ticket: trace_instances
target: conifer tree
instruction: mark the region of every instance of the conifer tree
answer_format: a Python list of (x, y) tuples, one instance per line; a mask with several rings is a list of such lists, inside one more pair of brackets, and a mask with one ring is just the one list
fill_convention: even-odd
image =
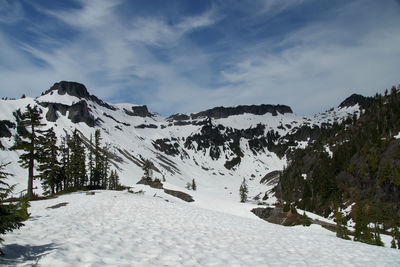
[(110, 145), (108, 144), (102, 148), (103, 153), (102, 157), (103, 161), (102, 165), (103, 167), (101, 174), (101, 187), (105, 189), (107, 188), (108, 180), (108, 172), (110, 167), (109, 154)]
[(247, 201), (248, 193), (248, 187), (246, 181), (246, 179), (244, 178), (241, 185), (239, 190), (240, 196), (240, 201), (243, 203)]
[(153, 163), (149, 160), (145, 160), (143, 164), (142, 168), (144, 172), (143, 178), (148, 180), (152, 180), (152, 173)]
[(63, 190), (67, 189), (69, 187), (70, 173), (70, 149), (68, 145), (69, 143), (68, 139), (68, 135), (67, 134), (62, 138), (61, 142), (60, 151), (61, 158), (60, 162), (61, 166), (59, 175), (63, 185)]
[(346, 226), (344, 225), (342, 212), (340, 210), (338, 206), (339, 205), (335, 205), (335, 211), (336, 227), (336, 236), (340, 238), (347, 239), (347, 240), (350, 239), (348, 235), (346, 233)]
[(56, 191), (56, 185), (58, 189), (59, 187), (60, 169), (60, 164), (58, 160), (59, 149), (57, 145), (57, 138), (53, 128), (51, 128), (43, 133), (45, 134), (39, 138), (40, 142), (38, 149), (39, 158), (38, 163), (38, 170), (41, 172), (39, 176), (42, 182), (42, 186), (46, 194), (54, 194)]
[(88, 158), (89, 156), (89, 167), (88, 165), (89, 171), (89, 175), (88, 173), (89, 179), (89, 185), (91, 186), (95, 185), (93, 183), (94, 163), (94, 156), (93, 139), (91, 134), (90, 136), (90, 140), (89, 153)]
[(34, 171), (35, 161), (37, 161), (39, 157), (37, 153), (38, 146), (39, 128), (45, 125), (41, 123), (42, 118), (39, 110), (36, 105), (32, 108), (29, 104), (24, 113), (16, 112), (15, 111), (14, 116), (17, 122), (17, 129), (20, 129), (20, 137), (16, 137), (15, 144), (9, 150), (21, 150), (26, 153), (21, 154), (19, 162), (23, 168), (28, 168), (28, 182), (27, 195), (30, 199), (33, 195), (33, 187)]
[(116, 190), (120, 189), (121, 186), (119, 182), (119, 177), (116, 171), (117, 170), (112, 170), (109, 177), (108, 182), (109, 182), (108, 189), (111, 190)]
[[(5, 181), (8, 176), (12, 176), (12, 174), (3, 171), (5, 166), (6, 166), (10, 163), (6, 164), (0, 164), (0, 234), (3, 235), (7, 232), (12, 231), (19, 228), (25, 224), (21, 223), (29, 217), (29, 215), (27, 212), (28, 202), (26, 201), (22, 201), (16, 204), (11, 202), (9, 203), (5, 203), (5, 200), (9, 197), (13, 190), (15, 186), (11, 186)], [(0, 249), (0, 255), (4, 255), (2, 251)], [(0, 243), (4, 240), (0, 237)]]
[(197, 187), (195, 180), (196, 179), (192, 179), (191, 188), (193, 191), (196, 191)]
[(99, 187), (102, 179), (102, 176), (104, 168), (103, 164), (104, 162), (100, 144), (101, 142), (101, 133), (99, 129), (98, 128), (95, 132), (94, 151), (94, 161), (93, 178), (92, 178), (94, 186)]
[(71, 175), (73, 187), (81, 187), (85, 186), (86, 182), (86, 167), (85, 163), (86, 161), (85, 148), (79, 135), (78, 134), (77, 130), (75, 130), (69, 144), (71, 151), (70, 161), (71, 169)]

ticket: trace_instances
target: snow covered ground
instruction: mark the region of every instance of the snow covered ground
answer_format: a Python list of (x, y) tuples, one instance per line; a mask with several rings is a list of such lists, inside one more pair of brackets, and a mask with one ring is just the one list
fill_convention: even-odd
[[(210, 266), (400, 266), (400, 252), (393, 249), (378, 247), (336, 238), (334, 234), (318, 226), (289, 228), (267, 223), (248, 213), (249, 205), (237, 205), (233, 214), (203, 208), (204, 204), (202, 200), (192, 203), (185, 203), (161, 192), (150, 189), (144, 195), (113, 191), (96, 191), (96, 195), (86, 195), (83, 191), (48, 200), (32, 202), (30, 210), (31, 216), (24, 227), (6, 235), (2, 247), (8, 256), (0, 259), (0, 265), (21, 266)], [(58, 208), (47, 208), (60, 203), (68, 203)]]

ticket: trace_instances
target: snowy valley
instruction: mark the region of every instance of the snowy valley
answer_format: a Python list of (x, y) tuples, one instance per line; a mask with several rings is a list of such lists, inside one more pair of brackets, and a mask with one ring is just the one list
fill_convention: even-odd
[[(26, 266), (212, 266), (400, 266), (400, 255), (398, 250), (389, 249), (391, 237), (383, 235), (384, 248), (336, 238), (334, 233), (318, 225), (286, 227), (261, 220), (250, 211), (260, 206), (273, 207), (282, 200), (276, 197), (277, 174), (287, 166), (289, 152), (297, 148), (304, 148), (317, 137), (319, 132), (351, 117), (359, 118), (363, 108), (363, 99), (353, 95), (336, 108), (310, 117), (295, 115), (290, 107), (282, 105), (257, 105), (226, 108), (219, 107), (193, 114), (175, 114), (166, 118), (139, 105), (107, 103), (90, 94), (84, 85), (73, 82), (58, 82), (39, 97), (0, 101), (0, 163), (12, 162), (4, 170), (15, 175), (8, 179), (9, 184), (16, 184), (15, 195), (25, 191), (27, 182), (27, 170), (18, 165), (19, 151), (9, 151), (18, 130), (12, 113), (19, 109), (23, 111), (27, 105), (37, 105), (43, 117), (44, 129), (53, 128), (58, 138), (77, 131), (88, 149), (91, 136), (100, 129), (103, 144), (109, 147), (110, 169), (118, 173), (120, 183), (131, 189), (123, 191), (108, 191), (96, 190), (92, 196), (80, 191), (41, 201), (32, 201), (29, 210), (31, 216), (22, 228), (6, 235), (2, 247), (7, 256), (0, 260), (1, 265)], [(164, 188), (189, 194), (195, 201), (188, 203), (161, 190), (137, 183), (143, 176), (143, 165), (147, 159), (153, 163), (152, 177), (161, 180)], [(240, 203), (239, 188), (245, 178), (248, 188), (248, 202)], [(309, 217), (334, 224), (333, 218), (327, 219), (308, 213)], [(39, 180), (35, 180), (35, 194), (44, 194)], [(198, 188), (194, 191), (186, 187), (194, 180)], [(327, 153), (332, 153), (327, 145)]]

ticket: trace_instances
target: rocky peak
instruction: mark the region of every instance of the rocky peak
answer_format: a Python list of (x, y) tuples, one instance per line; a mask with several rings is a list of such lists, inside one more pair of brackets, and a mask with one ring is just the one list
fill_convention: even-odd
[(134, 116), (145, 117), (149, 117), (153, 116), (153, 114), (149, 112), (147, 106), (145, 105), (141, 105), (143, 106), (133, 106), (132, 105), (131, 110), (124, 109), (124, 111), (127, 115)]
[(57, 91), (59, 95), (63, 95), (67, 94), (71, 96), (76, 96), (74, 97), (89, 99), (90, 95), (84, 85), (80, 83), (67, 81), (63, 81), (56, 83), (48, 90), (44, 93), (46, 94), (50, 93), (52, 91)]
[(369, 97), (365, 97), (359, 94), (352, 94), (352, 95), (344, 100), (339, 106), (339, 108), (350, 107), (354, 106), (357, 104), (364, 109), (372, 102), (373, 98)]
[(277, 116), (278, 114), (293, 113), (292, 109), (288, 106), (284, 105), (272, 105), (262, 104), (260, 105), (241, 105), (234, 107), (216, 107), (208, 110), (193, 114), (191, 114), (192, 119), (196, 119), (202, 117), (210, 117), (215, 119), (226, 118), (233, 115), (250, 114), (259, 115), (263, 115), (270, 112), (273, 116)]

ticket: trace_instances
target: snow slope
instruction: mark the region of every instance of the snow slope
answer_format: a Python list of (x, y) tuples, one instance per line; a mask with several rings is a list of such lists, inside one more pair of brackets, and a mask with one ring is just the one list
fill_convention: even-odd
[[(334, 234), (318, 226), (304, 227), (284, 227), (268, 223), (255, 217), (241, 216), (214, 211), (197, 207), (194, 203), (188, 204), (164, 195), (153, 197), (153, 192), (139, 195), (126, 192), (106, 191), (96, 191), (96, 195), (87, 195), (81, 192), (61, 196), (55, 199), (31, 202), (31, 217), (23, 228), (7, 235), (3, 248), (7, 256), (0, 259), (1, 266), (229, 266), (400, 266), (400, 252), (393, 249), (378, 247), (336, 238)], [(249, 209), (245, 204), (235, 208), (236, 212)], [(58, 208), (47, 208), (60, 203), (68, 203)]]

